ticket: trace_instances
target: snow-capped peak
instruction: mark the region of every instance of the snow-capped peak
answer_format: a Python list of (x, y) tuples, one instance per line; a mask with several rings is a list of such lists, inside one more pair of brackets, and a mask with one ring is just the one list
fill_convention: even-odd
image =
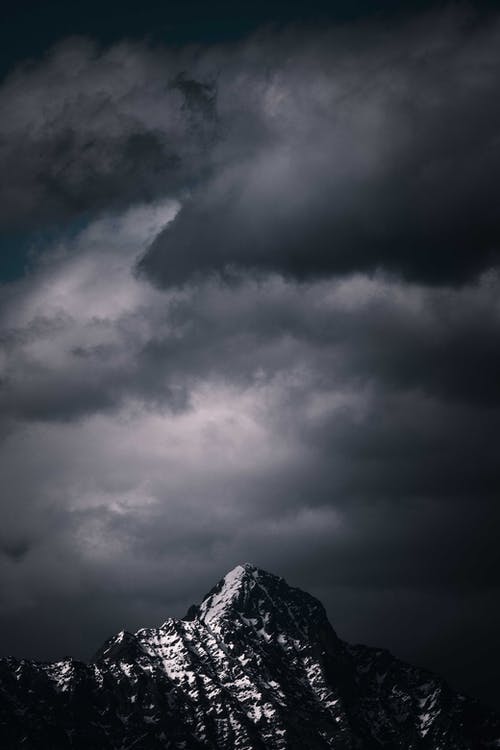
[(259, 571), (256, 567), (248, 563), (244, 563), (238, 565), (227, 573), (219, 583), (205, 598), (199, 606), (198, 617), (201, 620), (209, 620), (220, 617), (228, 608), (232, 606), (241, 595), (242, 590), (247, 586), (251, 587), (253, 582), (257, 579)]
[(299, 748), (412, 748), (418, 750), (429, 748), (486, 750), (500, 746), (500, 718), (467, 698), (453, 693), (444, 682), (429, 673), (399, 662), (384, 650), (348, 645), (337, 638), (319, 601), (280, 578), (246, 563), (232, 569), (184, 620), (169, 619), (159, 628), (143, 628), (134, 633), (122, 631), (107, 641), (89, 666), (69, 659), (52, 664), (0, 658), (0, 746), (8, 748), (75, 750), (83, 747), (232, 750), (295, 750)]
[(252, 628), (264, 638), (274, 641), (285, 634), (294, 639), (307, 639), (310, 627), (320, 625), (331, 630), (324, 609), (319, 601), (299, 589), (289, 586), (283, 578), (267, 572), (249, 563), (243, 563), (230, 570), (205, 597), (199, 606), (193, 606), (186, 615), (185, 620), (195, 620), (204, 625), (214, 628), (225, 627), (224, 623), (237, 621), (244, 626)]

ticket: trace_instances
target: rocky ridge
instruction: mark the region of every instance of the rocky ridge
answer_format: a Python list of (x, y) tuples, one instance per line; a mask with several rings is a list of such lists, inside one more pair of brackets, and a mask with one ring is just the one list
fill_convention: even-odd
[(169, 619), (158, 628), (143, 628), (134, 633), (123, 631), (106, 641), (89, 665), (70, 659), (51, 664), (10, 658), (0, 660), (0, 747), (4, 749), (47, 750), (260, 750), (373, 750), (380, 748), (408, 750), (477, 750), (500, 747), (500, 718), (473, 700), (451, 690), (439, 677), (401, 662), (385, 650), (349, 645), (337, 637), (320, 602), (281, 579), (246, 563), (229, 572), (183, 619)]

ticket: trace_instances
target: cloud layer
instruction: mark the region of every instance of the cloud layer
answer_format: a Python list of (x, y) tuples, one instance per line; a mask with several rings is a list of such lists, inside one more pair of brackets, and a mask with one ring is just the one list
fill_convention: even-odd
[[(259, 44), (249, 45), (242, 56), (226, 60), (218, 80), (218, 114), (227, 136), (215, 144), (212, 157), (215, 163), (212, 176), (194, 191), (172, 224), (156, 239), (142, 263), (145, 270), (165, 284), (180, 283), (201, 274), (234, 268), (281, 273), (296, 279), (387, 269), (407, 279), (434, 283), (463, 282), (498, 260), (500, 229), (494, 188), (500, 167), (498, 145), (500, 111), (495, 93), (500, 72), (499, 29), (497, 24), (471, 32), (467, 18), (432, 16), (399, 29), (326, 33), (298, 46), (293, 34), (278, 41), (264, 37)], [(211, 59), (200, 65), (202, 74), (212, 74)]]
[(321, 596), (340, 635), (393, 648), (398, 654), (440, 670), (460, 686), (494, 701), (496, 676), (488, 672), (500, 622), (497, 569), (499, 388), (500, 272), (497, 264), (498, 222), (493, 192), (499, 172), (497, 83), (500, 61), (499, 24), (477, 25), (471, 18), (449, 14), (427, 16), (397, 28), (353, 27), (312, 34), (264, 33), (242, 44), (174, 51), (122, 44), (103, 51), (82, 40), (66, 41), (39, 63), (13, 72), (0, 89), (5, 118), (0, 126), (0, 162), (6, 196), (0, 215), (5, 232), (24, 230), (28, 244), (50, 225), (52, 234), (34, 243), (26, 273), (1, 287), (0, 464), (5, 487), (0, 542), (0, 617), (5, 651), (40, 657), (60, 656), (62, 650), (85, 656), (111, 631), (158, 622), (182, 611), (231, 566), (246, 558)]

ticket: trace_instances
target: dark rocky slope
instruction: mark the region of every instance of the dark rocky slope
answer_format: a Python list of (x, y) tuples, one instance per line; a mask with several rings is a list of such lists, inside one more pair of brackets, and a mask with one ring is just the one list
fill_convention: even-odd
[(247, 564), (234, 569), (182, 620), (169, 619), (159, 628), (143, 628), (134, 634), (122, 632), (107, 641), (89, 665), (70, 660), (49, 664), (8, 658), (0, 660), (0, 748), (34, 750), (141, 750), (178, 749), (268, 750), (379, 749), (477, 750), (500, 747), (500, 718), (467, 697), (455, 693), (437, 676), (399, 661), (383, 650), (349, 645), (337, 638), (320, 603), (308, 594), (287, 585), (284, 580)]

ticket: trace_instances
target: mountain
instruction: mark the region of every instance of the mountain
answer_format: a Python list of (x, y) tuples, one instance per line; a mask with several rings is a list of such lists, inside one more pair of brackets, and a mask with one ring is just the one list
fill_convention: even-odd
[(144, 628), (133, 634), (123, 631), (106, 641), (89, 665), (72, 659), (48, 664), (10, 658), (0, 659), (0, 747), (4, 750), (168, 750), (324, 750), (374, 750), (381, 748), (408, 750), (474, 750), (500, 748), (500, 717), (473, 700), (454, 692), (437, 676), (397, 660), (385, 650), (347, 644), (336, 636), (319, 601), (278, 577), (245, 563), (231, 571), (182, 619), (169, 619), (158, 628)]

